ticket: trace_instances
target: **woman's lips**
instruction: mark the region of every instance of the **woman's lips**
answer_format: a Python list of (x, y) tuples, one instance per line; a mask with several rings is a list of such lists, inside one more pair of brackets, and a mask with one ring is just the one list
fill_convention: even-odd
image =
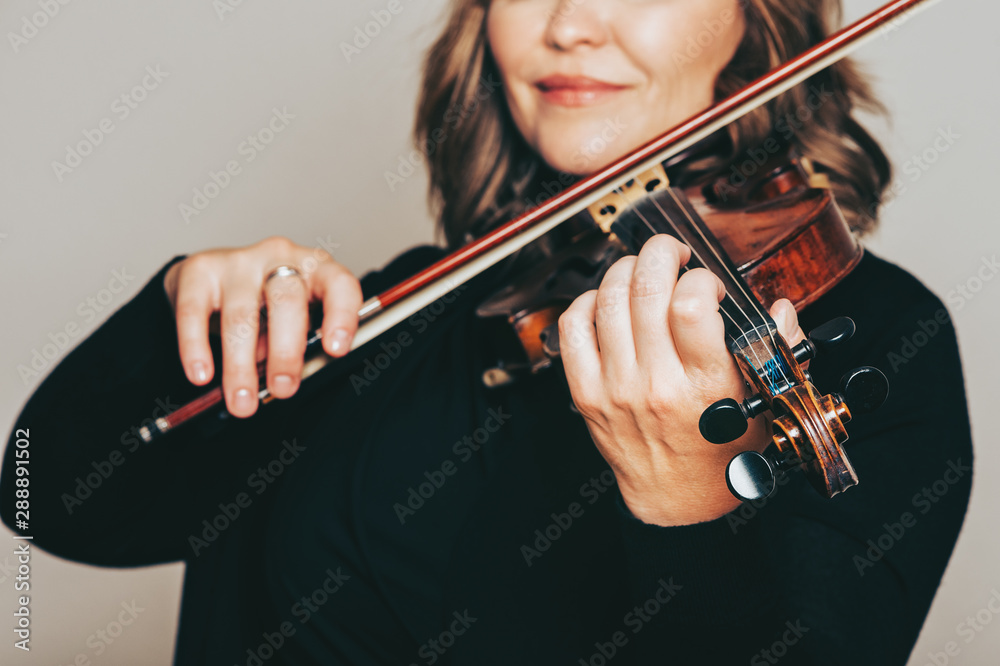
[(545, 100), (550, 103), (568, 107), (580, 107), (600, 103), (617, 93), (625, 90), (627, 86), (610, 83), (586, 77), (559, 75), (553, 75), (537, 81), (535, 85)]

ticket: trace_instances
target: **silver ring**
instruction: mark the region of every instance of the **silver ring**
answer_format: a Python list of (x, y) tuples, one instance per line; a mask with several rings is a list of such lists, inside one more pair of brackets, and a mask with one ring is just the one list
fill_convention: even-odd
[(301, 273), (294, 267), (286, 265), (281, 265), (270, 271), (264, 281), (265, 287), (270, 280), (276, 277), (282, 277), (295, 276), (305, 282), (305, 279)]

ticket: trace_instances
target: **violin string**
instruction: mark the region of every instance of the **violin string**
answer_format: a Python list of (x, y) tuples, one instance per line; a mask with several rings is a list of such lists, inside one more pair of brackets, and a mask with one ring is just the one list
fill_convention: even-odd
[[(667, 186), (667, 190), (677, 206), (683, 211), (689, 222), (698, 232), (706, 246), (711, 250), (732, 281), (736, 283), (740, 290), (764, 321), (772, 344), (775, 345), (774, 337), (766, 323), (766, 319), (756, 304), (756, 298), (751, 295), (747, 294), (745, 286), (741, 281), (735, 278), (715, 248), (691, 217), (678, 198), (673, 188)], [(721, 312), (728, 317), (734, 326), (743, 332), (742, 336), (762, 371), (765, 367), (765, 363), (761, 360), (754, 345), (750, 343), (747, 330), (740, 326), (732, 316), (725, 308), (720, 308)], [(663, 219), (680, 235), (680, 231), (670, 214), (666, 212), (656, 199), (650, 194), (648, 198), (653, 202)], [(756, 329), (752, 320), (729, 292), (728, 287), (722, 286), (730, 301), (747, 321), (751, 328)], [(785, 381), (790, 383), (788, 377), (772, 351), (765, 346), (766, 355), (771, 362), (772, 367), (776, 367)], [(636, 213), (650, 231), (655, 234), (656, 230), (635, 204), (632, 200), (629, 204), (633, 206)], [(685, 243), (694, 255), (703, 265), (707, 265), (705, 261), (689, 243)], [(621, 191), (622, 197), (628, 202), (628, 197)], [(645, 189), (645, 184), (637, 178), (640, 185)]]
[[(643, 214), (639, 207), (635, 205), (635, 201), (630, 201), (628, 196), (622, 187), (616, 188), (616, 190), (631, 207), (643, 223), (649, 230), (654, 235), (658, 233), (655, 228)], [(736, 321), (728, 311), (724, 308), (719, 309), (739, 330), (743, 331), (743, 336), (746, 340), (747, 332)], [(751, 352), (759, 365), (763, 370), (764, 364), (753, 345), (748, 344)], [(731, 301), (737, 308), (746, 320), (749, 326), (753, 326), (753, 322), (736, 302), (730, 297)], [(658, 206), (661, 214), (668, 223), (677, 231), (677, 226), (666, 212)], [(688, 244), (691, 251), (696, 258), (704, 264), (705, 263), (695, 249)], [(645, 185), (637, 178), (635, 179), (645, 190)], [(681, 272), (687, 272), (687, 267), (681, 266)], [(725, 295), (729, 295), (728, 289), (724, 284)]]
[[(634, 206), (635, 200), (630, 201), (623, 189), (620, 187), (615, 189), (629, 205), (633, 206), (633, 210), (653, 235), (660, 233), (656, 229), (642, 213), (643, 212)], [(743, 331), (743, 327), (724, 309), (721, 309), (724, 315), (729, 318), (733, 325)], [(680, 272), (685, 273), (689, 270), (687, 266), (680, 266)], [(696, 251), (692, 248), (695, 257), (700, 259)], [(752, 321), (747, 317), (747, 323), (752, 325)], [(726, 292), (728, 296), (728, 290)]]
[[(640, 209), (635, 206), (635, 200), (630, 201), (623, 188), (617, 188), (619, 193), (633, 209), (642, 222), (649, 230), (654, 235), (659, 233), (656, 229), (642, 213)], [(737, 321), (733, 318), (731, 314), (724, 309), (721, 309), (724, 315), (729, 318), (733, 325), (742, 330), (744, 330)], [(681, 274), (685, 273), (689, 270), (687, 266), (681, 266), (680, 269)], [(700, 260), (696, 251), (691, 247), (692, 253)], [(748, 317), (746, 323), (752, 324)], [(728, 294), (728, 290), (725, 292)]]
[[(682, 205), (673, 188), (667, 186), (667, 191), (676, 204), (680, 209), (706, 245), (726, 271), (730, 278), (735, 282), (745, 298), (746, 298), (763, 322), (767, 334), (771, 341), (772, 349), (766, 349), (773, 362), (773, 366), (778, 369), (782, 377), (787, 383), (791, 383), (783, 368), (783, 364), (778, 361), (773, 351), (777, 349), (777, 345), (772, 328), (767, 324), (768, 316), (760, 307), (755, 296), (749, 292), (746, 284), (729, 270), (718, 250), (707, 238), (699, 225), (695, 223), (686, 207)], [(653, 196), (648, 197), (661, 213), (670, 221), (669, 217)], [(746, 338), (746, 331), (743, 336)]]

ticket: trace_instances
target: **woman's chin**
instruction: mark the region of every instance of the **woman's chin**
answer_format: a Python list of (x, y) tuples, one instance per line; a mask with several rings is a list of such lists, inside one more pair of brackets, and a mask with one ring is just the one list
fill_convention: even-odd
[(582, 146), (577, 145), (569, 149), (561, 150), (543, 150), (538, 152), (547, 165), (558, 172), (571, 174), (577, 176), (585, 176), (600, 170), (624, 154), (619, 150), (613, 151), (606, 149), (599, 151), (592, 151), (587, 149), (587, 143)]
[(587, 127), (587, 131), (576, 133), (565, 133), (557, 140), (542, 141), (535, 149), (548, 165), (557, 171), (580, 176), (594, 173), (627, 154), (631, 149), (640, 144), (631, 134), (623, 134), (622, 128), (610, 125), (600, 128)]

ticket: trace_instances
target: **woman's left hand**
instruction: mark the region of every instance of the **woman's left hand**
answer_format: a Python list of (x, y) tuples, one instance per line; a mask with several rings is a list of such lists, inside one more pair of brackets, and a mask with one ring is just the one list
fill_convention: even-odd
[[(690, 258), (689, 248), (668, 235), (657, 235), (647, 241), (637, 256), (625, 257), (614, 264), (604, 277), (599, 288), (580, 295), (559, 319), (561, 357), (574, 403), (585, 420), (595, 444), (616, 475), (621, 493), (632, 514), (648, 524), (681, 525), (713, 520), (740, 506), (728, 489), (724, 476), (726, 465), (735, 454), (750, 449), (762, 451), (770, 441), (770, 418), (763, 415), (751, 420), (746, 435), (728, 445), (713, 445), (702, 438), (697, 424), (702, 412), (715, 401), (729, 397), (741, 401), (748, 395), (744, 379), (725, 343), (724, 323), (718, 307), (725, 291), (720, 280), (704, 268), (689, 270), (678, 279), (679, 270)], [(782, 298), (769, 311), (790, 346), (804, 338), (792, 303)]]

